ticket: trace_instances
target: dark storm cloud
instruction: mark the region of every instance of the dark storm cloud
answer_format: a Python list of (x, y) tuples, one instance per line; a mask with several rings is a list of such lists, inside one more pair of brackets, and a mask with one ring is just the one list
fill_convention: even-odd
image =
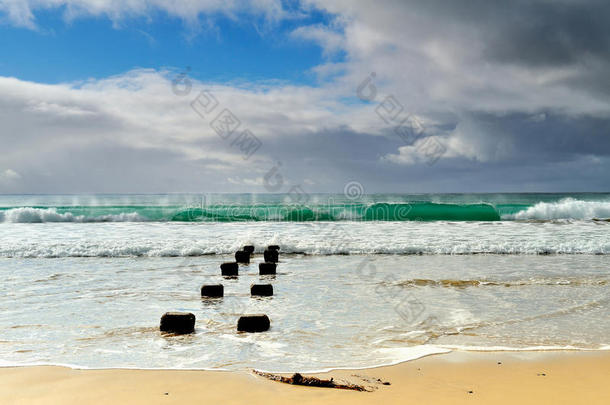
[(583, 116), (577, 117), (565, 116), (550, 112), (542, 112), (535, 115), (529, 115), (521, 113), (500, 116), (491, 114), (476, 113), (471, 116), (488, 137), (498, 139), (503, 136), (510, 136), (516, 152), (509, 157), (513, 160), (520, 160), (541, 159), (554, 161), (569, 159), (581, 155), (587, 155), (610, 156), (610, 119)]
[[(600, 100), (606, 101), (610, 100), (610, 62), (602, 60), (597, 61), (587, 60), (582, 64), (586, 66), (586, 70), (582, 69), (577, 76), (565, 80), (564, 83), (568, 86), (577, 90), (581, 89), (588, 92), (594, 97)], [(606, 56), (610, 55), (610, 46), (606, 52)]]
[(610, 60), (610, 2), (603, 0), (516, 0), (503, 2), (483, 0), (457, 0), (453, 1), (429, 0), (409, 2), (409, 8), (416, 13), (422, 12), (432, 21), (437, 21), (440, 31), (445, 26), (464, 24), (469, 28), (478, 31), (487, 44), (486, 54), (491, 58), (503, 62), (539, 66), (575, 63), (582, 57), (597, 57)]
[(610, 2), (602, 0), (561, 1), (533, 0), (502, 2), (479, 0), (459, 0), (450, 2), (442, 2), (436, 1), (417, 4), (427, 11), (431, 20), (435, 19), (434, 15), (443, 17), (442, 25), (465, 24), (465, 30), (473, 29), (484, 43), (482, 63), (490, 62), (536, 69), (543, 74), (545, 68), (573, 67), (574, 72), (573, 76), (565, 80), (565, 84), (602, 96), (610, 96), (610, 6)]
[(495, 15), (494, 24), (496, 28), (488, 44), (486, 55), (495, 61), (532, 66), (555, 66), (584, 63), (590, 58), (598, 58), (610, 61), (610, 2), (584, 1), (566, 4), (545, 2), (541, 3), (525, 3)]
[[(472, 158), (449, 153), (433, 165), (396, 165), (379, 158), (393, 153), (405, 143), (390, 130), (386, 136), (371, 136), (345, 128), (309, 133), (301, 137), (279, 136), (265, 143), (266, 153), (282, 163), (281, 172), (295, 183), (303, 184), (306, 190), (325, 191), (337, 191), (348, 181), (357, 180), (370, 192), (381, 192), (390, 190), (408, 192), (431, 192), (436, 191), (457, 192), (461, 190), (478, 191), (516, 191), (526, 187), (530, 191), (585, 190), (604, 190), (610, 188), (610, 180), (603, 174), (610, 166), (610, 119), (590, 117), (569, 117), (549, 112), (534, 115), (521, 113), (502, 115), (477, 112), (461, 119), (472, 121), (480, 135), (491, 147), (478, 151), (479, 155)], [(508, 144), (510, 149), (495, 151), (496, 147), (501, 149)], [(304, 180), (314, 181), (312, 185), (305, 185)], [(450, 134), (454, 127), (446, 127)]]

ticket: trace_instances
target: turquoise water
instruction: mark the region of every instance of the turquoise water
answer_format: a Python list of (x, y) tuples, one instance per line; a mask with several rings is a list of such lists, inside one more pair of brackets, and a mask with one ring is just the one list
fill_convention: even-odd
[(13, 222), (63, 222), (172, 221), (183, 222), (304, 221), (466, 221), (585, 219), (604, 219), (610, 217), (610, 193), (577, 193), (571, 194), (457, 194), (405, 195), (385, 194), (362, 196), (354, 200), (341, 195), (312, 194), (304, 197), (289, 194), (273, 195), (244, 194), (240, 195), (109, 195), (87, 196), (0, 196), (0, 221)]

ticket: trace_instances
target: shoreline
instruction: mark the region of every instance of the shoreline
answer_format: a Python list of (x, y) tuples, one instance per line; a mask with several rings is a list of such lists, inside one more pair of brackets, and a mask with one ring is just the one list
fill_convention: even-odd
[(382, 364), (358, 367), (343, 366), (331, 367), (320, 369), (307, 370), (285, 371), (268, 370), (263, 368), (229, 369), (217, 368), (193, 368), (149, 367), (94, 367), (63, 363), (44, 363), (20, 364), (0, 363), (0, 370), (10, 368), (54, 367), (85, 371), (105, 371), (109, 370), (136, 371), (188, 371), (237, 373), (255, 371), (285, 375), (296, 373), (315, 375), (323, 374), (346, 370), (353, 371), (393, 367), (404, 363), (416, 361), (429, 357), (442, 356), (458, 353), (470, 354), (497, 353), (517, 354), (526, 353), (597, 353), (610, 352), (610, 345), (604, 345), (599, 348), (587, 348), (552, 346), (537, 346), (522, 348), (516, 348), (492, 346), (488, 348), (482, 347), (449, 346), (433, 346), (437, 351), (428, 352), (409, 359), (392, 361)]
[[(0, 402), (4, 404), (99, 403), (116, 400), (122, 403), (190, 403), (202, 400), (217, 400), (226, 403), (255, 403), (277, 404), (294, 402), (348, 404), (378, 401), (385, 403), (459, 403), (463, 402), (498, 403), (607, 403), (610, 396), (610, 352), (603, 350), (580, 351), (562, 350), (558, 351), (482, 352), (465, 352), (455, 351), (445, 354), (431, 355), (393, 365), (359, 369), (335, 369), (329, 372), (303, 373), (309, 376), (362, 385), (370, 388), (373, 392), (358, 392), (335, 389), (297, 386), (268, 380), (245, 371), (234, 371), (111, 369), (74, 369), (57, 366), (25, 366), (0, 368)], [(392, 384), (383, 386), (382, 381)]]

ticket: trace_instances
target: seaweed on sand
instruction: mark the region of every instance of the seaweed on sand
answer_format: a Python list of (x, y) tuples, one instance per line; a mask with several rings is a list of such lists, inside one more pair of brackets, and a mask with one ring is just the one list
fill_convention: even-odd
[(330, 380), (321, 379), (314, 377), (305, 377), (298, 373), (293, 374), (291, 377), (287, 377), (276, 374), (269, 373), (253, 370), (254, 373), (267, 379), (293, 385), (297, 385), (313, 387), (317, 387), (341, 389), (370, 392), (371, 390), (363, 386), (349, 383), (336, 383), (332, 377)]

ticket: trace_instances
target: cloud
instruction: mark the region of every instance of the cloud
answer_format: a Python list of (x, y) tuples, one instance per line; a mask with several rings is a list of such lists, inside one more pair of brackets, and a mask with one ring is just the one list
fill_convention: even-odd
[(446, 149), (441, 157), (445, 159), (452, 158), (464, 158), (468, 160), (482, 162), (500, 161), (512, 158), (515, 151), (513, 136), (499, 125), (493, 126), (480, 120), (473, 119), (473, 117), (462, 117), (455, 129), (445, 136), (422, 137), (416, 140), (413, 144), (400, 147), (397, 154), (389, 154), (384, 158), (394, 163), (410, 165), (425, 161), (425, 155), (421, 150), (431, 141), (441, 143)]
[[(610, 16), (610, 9), (606, 3), (601, 1), (566, 2), (562, 3), (542, 2), (523, 2), (520, 8), (503, 8), (503, 19), (496, 19), (495, 31), (488, 41), (484, 54), (492, 59), (497, 61), (535, 67), (547, 67), (578, 64), (589, 58), (598, 58), (609, 60), (610, 56), (607, 52), (610, 46), (610, 28), (607, 23)], [(528, 18), (522, 18), (526, 14)]]
[[(552, 113), (528, 114), (506, 114), (502, 115), (485, 113), (479, 113), (460, 116), (456, 127), (439, 136), (432, 136), (448, 148), (441, 158), (455, 161), (459, 159), (477, 164), (502, 163), (516, 166), (531, 161), (560, 163), (582, 159), (589, 160), (594, 156), (601, 157), (610, 157), (610, 120), (600, 118), (596, 119), (586, 116), (576, 117), (564, 116)], [(383, 156), (385, 160), (403, 165), (412, 165), (425, 161), (421, 149), (428, 138), (421, 138), (411, 145), (399, 147), (398, 153), (393, 153)]]
[[(20, 185), (20, 190), (59, 190), (96, 191), (96, 185), (105, 190), (113, 190), (105, 176), (116, 177), (115, 187), (128, 190), (153, 191), (159, 189), (197, 190), (201, 187), (213, 186), (222, 191), (226, 178), (231, 178), (234, 185), (249, 186), (253, 191), (261, 188), (261, 178), (279, 158), (284, 160), (286, 181), (300, 182), (306, 175), (302, 167), (290, 168), (288, 162), (298, 162), (304, 152), (312, 157), (321, 150), (327, 151), (331, 141), (338, 150), (354, 140), (345, 135), (340, 141), (320, 134), (333, 133), (358, 133), (358, 128), (364, 129), (374, 127), (377, 121), (375, 115), (358, 115), (359, 108), (354, 109), (340, 103), (335, 93), (308, 86), (274, 85), (249, 83), (241, 87), (201, 82), (191, 79), (188, 94), (179, 93), (181, 84), (173, 83), (174, 74), (168, 71), (141, 69), (105, 79), (50, 85), (0, 77), (0, 115), (3, 125), (0, 136), (10, 152), (0, 156), (0, 166), (11, 167), (28, 174), (28, 181)], [(215, 131), (213, 122), (224, 110), (234, 115), (241, 124), (233, 135), (224, 139)], [(261, 145), (251, 157), (246, 155), (236, 136), (246, 129), (260, 140)], [(204, 90), (219, 103), (212, 112), (199, 115), (191, 105)], [(182, 177), (182, 167), (195, 173), (188, 182), (172, 181), (172, 177)], [(342, 153), (334, 152), (337, 156), (353, 156), (354, 150), (344, 149)], [(148, 173), (157, 173), (156, 181), (149, 179)], [(146, 177), (145, 181), (137, 180), (138, 176)], [(380, 135), (361, 135), (366, 138)]]
[(0, 172), (0, 193), (7, 192), (18, 184), (22, 176), (19, 173), (12, 169), (6, 169)]
[(0, 12), (4, 12), (8, 20), (16, 26), (32, 29), (36, 28), (36, 12), (57, 9), (62, 10), (64, 18), (68, 21), (83, 17), (105, 17), (117, 24), (130, 17), (152, 17), (156, 11), (165, 12), (168, 16), (181, 19), (191, 26), (196, 25), (201, 15), (219, 14), (234, 19), (243, 14), (251, 14), (260, 16), (269, 22), (274, 22), (286, 17), (288, 13), (284, 8), (280, 0), (258, 0), (254, 1), (238, 0), (225, 1), (219, 0), (177, 0), (173, 1), (155, 0), (134, 0), (126, 1), (104, 0), (8, 0), (0, 2)]
[(264, 179), (261, 177), (251, 178), (229, 177), (228, 176), (227, 180), (229, 183), (237, 185), (255, 186), (259, 186), (261, 189), (264, 185)]
[(2, 172), (0, 172), (0, 181), (4, 182), (8, 182), (20, 179), (21, 175), (15, 171), (11, 169), (7, 169)]
[[(291, 39), (318, 43), (328, 59), (312, 70), (323, 79), (316, 87), (275, 82), (206, 83), (192, 80), (190, 94), (181, 97), (171, 90), (175, 72), (152, 69), (133, 70), (117, 76), (84, 82), (47, 85), (0, 77), (0, 136), (10, 152), (0, 157), (0, 167), (10, 167), (22, 174), (17, 191), (188, 191), (261, 191), (261, 180), (279, 161), (285, 185), (304, 184), (318, 191), (341, 191), (345, 182), (357, 178), (370, 191), (453, 191), (494, 189), (529, 190), (585, 189), (606, 190), (609, 184), (604, 171), (610, 169), (610, 98), (609, 7), (605, 1), (538, 0), (501, 3), (481, 0), (423, 1), (305, 0), (290, 8), (278, 1), (129, 1), (3, 1), (0, 8), (14, 25), (35, 28), (37, 13), (53, 7), (70, 19), (99, 15), (127, 25), (130, 17), (153, 16), (159, 11), (196, 25), (200, 15), (222, 15), (239, 20), (255, 15), (276, 22), (294, 14), (323, 13), (323, 22), (298, 26), (292, 30)], [(240, 131), (248, 128), (263, 144), (247, 161), (237, 145), (218, 136), (209, 123), (225, 107), (241, 121)], [(376, 112), (377, 105), (390, 95), (400, 104), (401, 116), (418, 116), (425, 124), (424, 137), (407, 145), (394, 132), (397, 122), (386, 122)], [(205, 88), (219, 101), (219, 111), (202, 119), (189, 104)], [(448, 148), (436, 166), (426, 166), (425, 145), (432, 139)], [(357, 87), (374, 72), (375, 97), (369, 101), (357, 99)]]
[(296, 38), (300, 38), (306, 40), (317, 42), (322, 47), (324, 55), (331, 56), (344, 49), (345, 45), (344, 44), (345, 39), (342, 33), (323, 25), (319, 24), (317, 25), (301, 26), (292, 31), (291, 35)]
[(324, 23), (296, 26), (291, 37), (312, 41), (320, 45), (327, 56), (344, 55), (346, 63), (321, 65), (313, 71), (327, 76), (329, 72), (342, 73), (333, 85), (343, 87), (342, 92), (351, 90), (372, 71), (376, 72), (386, 92), (396, 95), (410, 112), (421, 113), (442, 109), (447, 110), (502, 112), (532, 112), (543, 109), (559, 109), (571, 114), (591, 114), (607, 116), (610, 112), (610, 86), (605, 78), (610, 65), (608, 49), (610, 45), (610, 6), (602, 0), (562, 1), (535, 0), (501, 3), (478, 0), (456, 0), (448, 4), (444, 1), (390, 0), (375, 2), (363, 0), (303, 0), (294, 4), (275, 0), (242, 1), (186, 0), (169, 2), (158, 0), (137, 0), (125, 2), (106, 0), (13, 0), (0, 3), (0, 9), (13, 24), (34, 27), (36, 13), (49, 9), (60, 10), (69, 19), (91, 16), (101, 16), (128, 24), (131, 17), (154, 18), (158, 11), (183, 20), (193, 26), (200, 24), (199, 15), (222, 15), (238, 20), (259, 16), (268, 21), (275, 21), (322, 11), (327, 17)]

